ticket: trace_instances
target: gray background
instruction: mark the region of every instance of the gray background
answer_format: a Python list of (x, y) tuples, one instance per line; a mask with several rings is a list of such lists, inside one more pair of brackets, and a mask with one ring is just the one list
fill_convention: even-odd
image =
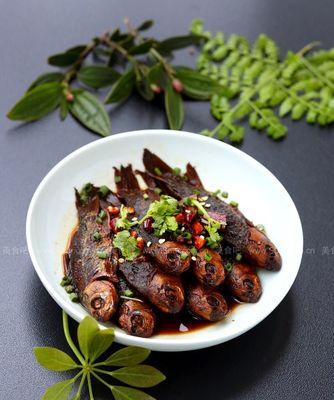
[[(185, 33), (192, 18), (201, 16), (210, 30), (222, 29), (227, 33), (237, 32), (253, 39), (263, 31), (278, 41), (282, 50), (297, 49), (314, 40), (321, 40), (325, 46), (333, 45), (334, 36), (333, 19), (334, 1), (258, 0), (173, 1), (57, 0), (1, 0), (0, 35), (1, 50), (0, 97), (1, 132), (0, 136), (1, 220), (0, 361), (0, 399), (39, 400), (45, 388), (63, 377), (42, 369), (34, 362), (32, 347), (48, 345), (66, 348), (61, 327), (61, 311), (39, 282), (25, 247), (25, 216), (30, 199), (39, 182), (52, 166), (75, 149), (98, 138), (69, 119), (61, 124), (56, 114), (34, 124), (16, 124), (6, 119), (4, 115), (32, 80), (47, 69), (45, 59), (49, 55), (86, 41), (106, 29), (120, 24), (125, 15), (137, 23), (150, 16), (157, 21), (152, 34), (162, 37)], [(241, 148), (268, 167), (283, 183), (293, 198), (301, 215), (305, 237), (305, 249), (301, 269), (293, 288), (283, 302), (264, 322), (243, 336), (223, 345), (201, 351), (179, 354), (153, 354), (150, 361), (168, 376), (168, 380), (151, 392), (161, 400), (170, 399), (333, 399), (333, 292), (333, 254), (322, 254), (334, 246), (333, 223), (334, 170), (333, 165), (334, 130), (313, 128), (303, 123), (289, 123), (289, 134), (286, 140), (277, 144), (250, 129)], [(137, 129), (165, 127), (165, 119), (159, 107), (145, 104), (135, 98), (121, 107), (114, 108), (111, 112), (114, 133)], [(187, 103), (185, 130), (194, 131), (214, 126), (215, 122), (209, 115), (207, 104)], [(98, 388), (98, 400), (111, 397), (104, 389)]]

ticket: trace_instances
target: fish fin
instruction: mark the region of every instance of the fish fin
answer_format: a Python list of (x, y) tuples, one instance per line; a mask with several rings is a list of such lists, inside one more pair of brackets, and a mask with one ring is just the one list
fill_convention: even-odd
[(100, 200), (98, 196), (95, 196), (89, 200), (87, 204), (82, 203), (80, 196), (78, 197), (77, 191), (76, 190), (76, 204), (79, 216), (79, 218), (81, 218), (87, 214), (89, 213), (98, 214), (100, 210)]
[(135, 173), (141, 176), (148, 187), (150, 189), (154, 189), (157, 187), (156, 182), (153, 176), (145, 171), (135, 170)]
[(166, 173), (172, 173), (173, 171), (171, 167), (154, 154), (147, 149), (144, 149), (143, 158), (143, 162), (146, 169), (152, 174), (156, 175), (155, 170), (157, 167), (163, 174)]
[(140, 191), (140, 189), (138, 181), (133, 171), (131, 164), (130, 163), (127, 167), (121, 166), (120, 169), (114, 168), (115, 172), (116, 184), (118, 194), (122, 197), (127, 193), (135, 192)]
[(187, 163), (186, 168), (186, 172), (185, 174), (189, 180), (189, 183), (199, 188), (200, 188), (204, 189), (203, 185), (197, 172), (195, 168), (189, 163)]

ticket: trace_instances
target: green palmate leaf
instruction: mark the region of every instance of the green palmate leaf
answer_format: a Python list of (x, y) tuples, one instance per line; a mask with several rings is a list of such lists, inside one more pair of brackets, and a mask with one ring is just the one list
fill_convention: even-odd
[(64, 67), (69, 66), (75, 63), (80, 57), (82, 53), (86, 48), (86, 46), (82, 45), (78, 45), (80, 46), (73, 47), (67, 50), (66, 52), (57, 54), (49, 57), (47, 62), (51, 65), (60, 67)]
[(135, 82), (135, 73), (133, 68), (131, 68), (121, 76), (116, 82), (107, 96), (105, 100), (106, 104), (123, 101), (129, 97), (132, 93)]
[(165, 54), (177, 50), (193, 45), (199, 44), (203, 38), (201, 36), (195, 35), (185, 35), (183, 36), (177, 36), (166, 39), (157, 44), (157, 49), (158, 51)]
[(53, 82), (51, 83), (46, 83), (36, 87), (25, 94), (14, 106), (7, 115), (8, 118), (13, 120), (28, 121), (32, 121), (37, 120), (45, 116), (54, 110), (59, 105), (61, 94), (61, 85), (57, 82)]
[(43, 84), (47, 83), (56, 82), (61, 82), (64, 77), (64, 75), (62, 73), (58, 72), (50, 72), (52, 73), (47, 73), (40, 75), (37, 79), (32, 82), (27, 91), (30, 91), (36, 87)]
[(143, 22), (137, 29), (138, 31), (142, 31), (147, 30), (153, 26), (154, 25), (154, 21), (152, 20), (147, 20)]
[(110, 328), (110, 329), (101, 330), (95, 335), (90, 343), (89, 356), (91, 363), (93, 362), (105, 352), (110, 347), (114, 340), (114, 330)]
[(146, 388), (152, 387), (157, 385), (167, 378), (159, 371), (155, 368), (147, 365), (135, 365), (137, 366), (124, 367), (109, 373), (111, 376), (122, 382), (135, 387)]
[(146, 54), (153, 46), (156, 42), (152, 39), (149, 39), (140, 44), (131, 48), (130, 47), (129, 54), (133, 55), (137, 55)]
[(73, 90), (74, 100), (73, 102), (69, 103), (69, 108), (72, 115), (87, 128), (103, 136), (108, 136), (111, 132), (111, 127), (109, 117), (105, 110), (103, 106), (95, 96), (86, 91), (80, 90)]
[(68, 400), (68, 398), (72, 390), (73, 386), (73, 379), (69, 379), (69, 380), (59, 382), (48, 388), (44, 394), (42, 398), (42, 400)]
[(138, 347), (130, 346), (117, 351), (104, 361), (104, 364), (110, 366), (117, 366), (121, 367), (126, 366), (132, 366), (137, 365), (141, 363), (147, 359), (150, 354), (150, 350), (143, 348)]
[(90, 358), (92, 349), (91, 350), (91, 345), (94, 338), (99, 331), (98, 323), (90, 316), (86, 316), (80, 323), (78, 327), (77, 333), (78, 337), (78, 341), (80, 349), (85, 358), (86, 359)]
[(99, 66), (84, 66), (78, 74), (78, 79), (86, 85), (96, 89), (108, 86), (112, 84), (120, 78), (121, 74), (116, 71), (111, 67)]
[(62, 351), (55, 348), (47, 347), (35, 347), (34, 352), (37, 362), (42, 366), (47, 369), (54, 371), (65, 371), (74, 369), (79, 367), (76, 363), (72, 358)]
[(170, 83), (168, 83), (165, 92), (165, 108), (168, 121), (170, 128), (178, 130), (182, 128), (184, 120), (184, 111), (183, 102), (181, 94), (175, 91)]
[(182, 82), (184, 89), (184, 93), (190, 97), (195, 99), (202, 100), (207, 100), (211, 98), (214, 93), (218, 93), (223, 94), (225, 90), (218, 82), (214, 80), (209, 77), (203, 75), (197, 71), (186, 68), (180, 67), (176, 67), (176, 77)]
[(131, 261), (135, 259), (140, 253), (140, 249), (138, 248), (136, 239), (129, 234), (131, 233), (127, 230), (123, 230), (116, 235), (113, 242), (114, 247), (118, 248), (121, 252), (123, 257), (126, 259)]
[(111, 386), (111, 390), (115, 400), (155, 400), (153, 397), (141, 391), (140, 390), (122, 386)]

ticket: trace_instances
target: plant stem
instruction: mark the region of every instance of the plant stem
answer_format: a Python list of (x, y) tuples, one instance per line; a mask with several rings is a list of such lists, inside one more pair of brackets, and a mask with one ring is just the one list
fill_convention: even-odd
[(112, 372), (110, 371), (105, 370), (97, 368), (93, 368), (93, 371), (97, 372), (111, 376)]
[(166, 62), (164, 58), (156, 49), (152, 48), (151, 48), (149, 52), (152, 56), (153, 56), (159, 61), (160, 61), (164, 68), (167, 73), (172, 80), (173, 78), (173, 74), (174, 76), (175, 72), (171, 66)]
[(92, 375), (104, 385), (108, 387), (109, 388), (110, 388), (113, 386), (111, 385), (104, 380), (98, 375), (92, 371)]
[(82, 65), (85, 60), (92, 52), (101, 42), (101, 40), (100, 39), (96, 39), (86, 46), (86, 47), (81, 54), (79, 58), (73, 65), (65, 74), (65, 76), (63, 82), (66, 86), (67, 85), (77, 76), (77, 74), (82, 66)]
[(129, 61), (133, 63), (136, 62), (136, 59), (128, 53), (128, 52), (125, 48), (121, 46), (117, 43), (111, 40), (106, 38), (105, 40), (104, 38), (104, 43), (106, 44), (114, 50), (115, 50), (118, 52), (125, 58)]
[(87, 372), (84, 372), (81, 379), (78, 390), (77, 395), (79, 395), (79, 399), (80, 398), (82, 390), (87, 374)]
[(66, 339), (69, 345), (73, 352), (81, 363), (83, 366), (85, 363), (85, 361), (81, 354), (75, 345), (72, 339), (69, 331), (68, 316), (64, 310), (62, 311), (63, 323), (63, 328), (65, 336)]
[(93, 392), (92, 387), (91, 378), (90, 373), (88, 373), (87, 380), (88, 384), (89, 398), (90, 400), (94, 400)]

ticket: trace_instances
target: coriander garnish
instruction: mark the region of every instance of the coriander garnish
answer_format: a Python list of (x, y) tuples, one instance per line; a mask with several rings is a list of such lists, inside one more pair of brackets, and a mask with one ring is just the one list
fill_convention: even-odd
[(105, 198), (108, 194), (110, 191), (110, 189), (106, 186), (104, 185), (99, 188), (99, 193), (101, 197)]
[(113, 241), (113, 245), (121, 251), (122, 255), (126, 260), (130, 260), (131, 261), (135, 259), (140, 253), (141, 252), (139, 248), (137, 246), (137, 240), (133, 237), (131, 235), (129, 231), (127, 230), (123, 230), (116, 235)]
[(190, 255), (186, 252), (181, 252), (180, 257), (182, 261), (183, 259), (183, 261), (187, 259), (189, 256)]
[(162, 174), (162, 170), (161, 172), (160, 168), (156, 167), (154, 169), (154, 173), (159, 176), (163, 175)]

